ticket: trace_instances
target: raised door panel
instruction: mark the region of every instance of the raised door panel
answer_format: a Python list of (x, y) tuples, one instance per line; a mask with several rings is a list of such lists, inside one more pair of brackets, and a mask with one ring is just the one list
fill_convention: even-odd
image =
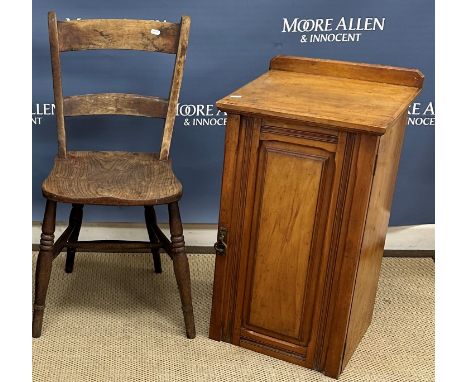
[(301, 144), (295, 139), (293, 144), (288, 137), (281, 134), (273, 136), (263, 134), (258, 146), (258, 161), (253, 208), (252, 231), (250, 238), (245, 283), (244, 288), (239, 288), (243, 295), (243, 304), (237, 308), (243, 310), (238, 316), (238, 330), (234, 330), (239, 336), (235, 341), (246, 347), (254, 349), (260, 347), (267, 353), (273, 352), (280, 358), (292, 357), (296, 363), (305, 364), (310, 349), (309, 345), (312, 335), (312, 319), (316, 288), (316, 281), (313, 275), (320, 262), (335, 168), (335, 152), (324, 149), (322, 142), (317, 142), (317, 147), (313, 147), (313, 140), (308, 140)]
[(326, 157), (300, 152), (286, 151), (284, 147), (266, 143), (261, 146), (260, 162), (263, 168), (259, 180), (260, 191), (257, 209), (257, 235), (253, 248), (255, 255), (251, 287), (251, 296), (247, 303), (245, 324), (299, 340), (306, 292), (307, 276), (314, 224), (320, 188)]

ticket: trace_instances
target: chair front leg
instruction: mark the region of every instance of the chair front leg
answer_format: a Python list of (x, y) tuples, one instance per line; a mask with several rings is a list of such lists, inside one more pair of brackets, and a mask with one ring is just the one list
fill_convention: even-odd
[(179, 211), (178, 202), (169, 203), (169, 220), (171, 236), (171, 245), (173, 260), (173, 265), (182, 304), (182, 308), (185, 324), (187, 337), (191, 339), (196, 337), (191, 291), (190, 271), (187, 256), (185, 250), (185, 245), (181, 220)]
[(32, 336), (36, 338), (40, 337), (42, 329), (43, 317), (44, 313), (46, 296), (51, 272), (53, 257), (53, 250), (56, 214), (56, 201), (47, 200), (42, 227), (42, 232), (40, 242), (40, 250), (38, 256), (36, 267), (35, 286), (35, 297), (33, 311)]
[[(72, 208), (70, 214), (69, 221), (69, 225), (75, 227), (69, 239), (69, 243), (74, 243), (78, 241), (80, 231), (82, 222), (83, 212), (83, 204), (72, 204)], [(67, 247), (67, 252), (65, 268), (65, 273), (72, 273), (74, 266), (75, 255), (76, 249)]]
[[(158, 243), (159, 241), (155, 232), (157, 224), (157, 219), (155, 211), (153, 206), (145, 206), (145, 221), (149, 237), (150, 243)], [(156, 273), (162, 273), (161, 261), (159, 247), (151, 249), (153, 259), (154, 269)]]

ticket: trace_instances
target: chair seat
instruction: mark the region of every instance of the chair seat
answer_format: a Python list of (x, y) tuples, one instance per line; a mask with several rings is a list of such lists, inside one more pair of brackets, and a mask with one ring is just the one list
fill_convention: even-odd
[(153, 153), (105, 152), (75, 151), (77, 152), (68, 152), (65, 158), (56, 157), (53, 169), (42, 185), (42, 190), (45, 197), (52, 200), (69, 203), (119, 205), (152, 205), (169, 203), (179, 200), (182, 195), (182, 186), (172, 171), (172, 165), (170, 160), (159, 160), (158, 155)]

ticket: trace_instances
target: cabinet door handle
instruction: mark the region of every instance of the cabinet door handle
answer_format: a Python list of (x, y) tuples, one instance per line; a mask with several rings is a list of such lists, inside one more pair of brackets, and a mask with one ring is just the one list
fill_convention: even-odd
[(217, 255), (224, 255), (226, 254), (227, 246), (226, 242), (227, 240), (227, 229), (224, 227), (219, 226), (217, 237), (217, 241), (214, 245), (214, 248), (216, 252)]

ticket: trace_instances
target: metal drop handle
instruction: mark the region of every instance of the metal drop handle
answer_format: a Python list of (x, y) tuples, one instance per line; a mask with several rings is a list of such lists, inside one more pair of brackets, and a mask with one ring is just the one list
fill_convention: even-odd
[(227, 246), (226, 242), (227, 238), (227, 229), (224, 227), (219, 227), (217, 237), (217, 241), (214, 245), (215, 252), (219, 255), (224, 255), (226, 254)]

